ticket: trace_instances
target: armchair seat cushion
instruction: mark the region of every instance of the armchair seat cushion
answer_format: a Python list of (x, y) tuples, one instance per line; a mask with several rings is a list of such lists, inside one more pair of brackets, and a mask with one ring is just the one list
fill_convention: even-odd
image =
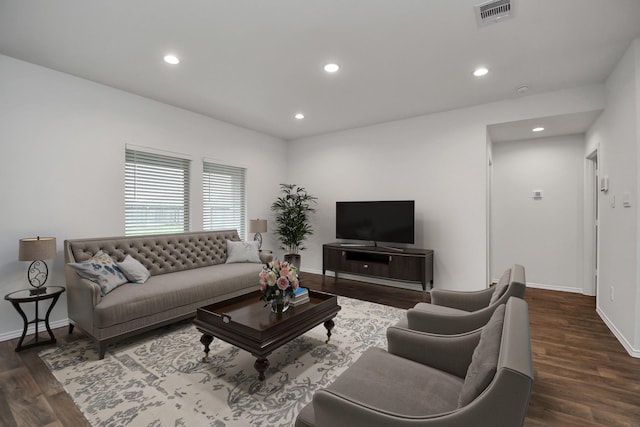
[(464, 383), (463, 379), (439, 370), (389, 353), (380, 348), (370, 348), (346, 371), (342, 374), (329, 386), (327, 390), (380, 411), (407, 416), (426, 416), (445, 413), (456, 409), (459, 395)]
[(427, 311), (433, 314), (452, 315), (458, 315), (463, 316), (469, 314), (469, 312), (465, 310), (450, 307), (446, 306), (437, 305), (426, 303), (417, 303), (414, 308), (420, 310)]

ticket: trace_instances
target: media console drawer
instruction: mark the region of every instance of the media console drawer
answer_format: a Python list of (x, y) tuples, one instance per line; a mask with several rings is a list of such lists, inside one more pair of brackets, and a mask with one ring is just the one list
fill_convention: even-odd
[(373, 246), (357, 246), (343, 245), (339, 243), (323, 244), (323, 277), (327, 270), (333, 271), (336, 276), (339, 272), (400, 281), (420, 283), (424, 291), (433, 284), (433, 251), (424, 249), (404, 249), (400, 251)]

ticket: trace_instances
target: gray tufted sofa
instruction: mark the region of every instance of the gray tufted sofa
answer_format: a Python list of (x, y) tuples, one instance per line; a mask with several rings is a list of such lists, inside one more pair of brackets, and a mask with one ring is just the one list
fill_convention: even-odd
[[(260, 263), (235, 263), (225, 264), (227, 257), (226, 240), (240, 241), (237, 230), (193, 232), (173, 234), (66, 240), (64, 245), (65, 263), (84, 262), (100, 250), (107, 253), (117, 262), (121, 262), (128, 254), (143, 264), (152, 274), (145, 284), (127, 283), (102, 296), (98, 285), (92, 281), (82, 278), (69, 266), (65, 265), (69, 327), (70, 333), (76, 325), (97, 342), (99, 359), (103, 358), (108, 344), (117, 340), (184, 319), (195, 317), (196, 308), (257, 290)], [(269, 261), (272, 256), (260, 254), (262, 262)]]

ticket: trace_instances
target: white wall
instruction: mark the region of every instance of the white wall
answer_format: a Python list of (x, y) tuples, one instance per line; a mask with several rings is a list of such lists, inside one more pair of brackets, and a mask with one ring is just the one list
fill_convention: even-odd
[[(599, 209), (600, 236), (599, 241), (599, 279), (597, 295), (597, 311), (631, 354), (640, 357), (640, 266), (638, 246), (640, 239), (638, 204), (640, 200), (639, 182), (640, 109), (640, 40), (636, 39), (606, 81), (606, 109), (587, 133), (587, 154), (598, 147), (600, 175), (609, 177), (609, 192), (600, 194)], [(623, 194), (630, 193), (631, 207), (623, 207)], [(611, 299), (611, 288), (615, 290)]]
[[(192, 230), (200, 230), (202, 226), (201, 175), (203, 157), (247, 168), (248, 218), (268, 217), (270, 203), (277, 197), (279, 183), (286, 180), (286, 168), (272, 167), (281, 163), (286, 154), (287, 145), (284, 141), (134, 95), (0, 55), (0, 198), (2, 205), (0, 227), (0, 294), (27, 287), (26, 274), (28, 263), (18, 261), (18, 239), (37, 235), (57, 237), (58, 257), (48, 263), (51, 269), (48, 284), (64, 284), (62, 247), (64, 239), (124, 235), (124, 161), (125, 143), (191, 155), (192, 161)], [(0, 340), (11, 338), (22, 328), (22, 321), (9, 302), (2, 299), (0, 314)], [(67, 318), (64, 294), (51, 315), (52, 322), (62, 322)]]
[[(547, 288), (582, 292), (583, 282), (583, 191), (584, 135), (571, 135), (519, 141), (495, 143), (493, 147), (493, 178), (491, 211), (492, 221), (492, 271), (496, 279), (503, 270), (515, 262), (525, 265), (528, 284)], [(543, 198), (537, 199), (532, 198), (532, 191), (538, 189), (543, 190)]]
[(601, 109), (604, 103), (604, 91), (601, 85), (511, 100), (297, 140), (291, 143), (290, 154), (295, 161), (290, 166), (290, 181), (303, 186), (311, 193), (319, 197), (319, 209), (314, 221), (316, 232), (302, 256), (302, 270), (320, 272), (322, 267), (321, 245), (335, 240), (335, 201), (340, 200), (398, 199), (416, 199), (416, 247), (435, 249), (435, 287), (464, 290), (480, 289), (487, 286), (487, 125), (518, 120)]
[[(485, 288), (487, 281), (487, 125), (552, 115), (596, 110), (604, 107), (604, 85), (599, 85), (549, 93), (297, 140), (289, 143), (140, 97), (0, 55), (0, 196), (3, 203), (0, 248), (1, 289), (6, 292), (27, 286), (24, 276), (27, 264), (17, 261), (17, 243), (20, 237), (49, 234), (58, 237), (59, 255), (52, 263), (51, 282), (64, 283), (61, 248), (63, 239), (123, 234), (124, 201), (123, 184), (124, 147), (126, 143), (189, 154), (197, 164), (203, 156), (248, 167), (248, 216), (273, 219), (268, 208), (278, 193), (278, 183), (289, 182), (301, 185), (319, 198), (318, 213), (313, 221), (317, 233), (306, 243), (309, 249), (303, 252), (303, 271), (321, 272), (321, 244), (335, 240), (335, 200), (416, 199), (416, 246), (435, 249), (435, 287), (466, 290)], [(0, 339), (21, 329), (21, 320), (6, 301), (0, 316)], [(201, 227), (200, 202), (194, 195), (193, 230)], [(66, 320), (66, 307), (62, 299), (51, 317), (55, 321)], [(265, 248), (277, 248), (272, 232), (265, 233)], [(193, 179), (194, 193), (199, 192), (200, 181)]]

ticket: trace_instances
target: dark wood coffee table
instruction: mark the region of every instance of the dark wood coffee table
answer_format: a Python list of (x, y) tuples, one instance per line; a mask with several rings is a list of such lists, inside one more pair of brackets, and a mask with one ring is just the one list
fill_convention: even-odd
[(269, 365), (267, 356), (279, 347), (303, 334), (323, 322), (327, 330), (328, 342), (334, 325), (333, 319), (341, 309), (335, 295), (309, 290), (309, 302), (292, 307), (282, 314), (274, 314), (260, 298), (259, 291), (227, 300), (197, 309), (196, 318), (193, 322), (199, 331), (203, 333), (200, 342), (204, 345), (205, 361), (210, 350), (209, 346), (215, 337), (249, 352), (256, 357), (255, 368), (258, 372), (260, 381), (265, 381), (265, 372)]

